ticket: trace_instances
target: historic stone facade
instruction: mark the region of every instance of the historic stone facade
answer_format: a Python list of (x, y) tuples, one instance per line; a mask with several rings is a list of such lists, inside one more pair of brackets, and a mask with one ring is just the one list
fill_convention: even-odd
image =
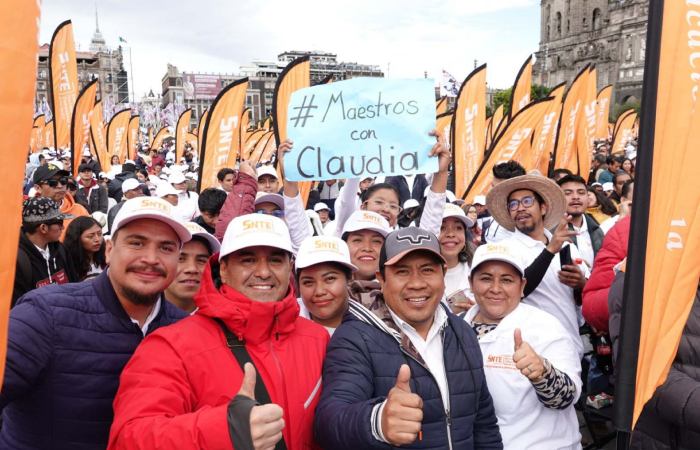
[(563, 82), (571, 83), (575, 77), (588, 63), (595, 64), (597, 71), (597, 84), (599, 90), (608, 85), (613, 84), (612, 106), (641, 98), (646, 42), (646, 32), (649, 0), (541, 0), (541, 34), (539, 50), (536, 54), (537, 60), (533, 68), (533, 81), (551, 87)]

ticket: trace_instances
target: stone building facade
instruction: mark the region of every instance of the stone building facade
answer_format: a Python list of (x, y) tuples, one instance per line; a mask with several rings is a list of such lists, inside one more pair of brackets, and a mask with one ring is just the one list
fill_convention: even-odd
[(646, 42), (647, 21), (649, 0), (541, 0), (541, 32), (539, 49), (533, 69), (533, 82), (552, 87), (564, 82), (571, 83), (575, 77), (588, 63), (595, 64), (597, 71), (597, 84), (599, 90), (608, 85), (613, 84), (612, 105), (635, 101), (641, 98)]

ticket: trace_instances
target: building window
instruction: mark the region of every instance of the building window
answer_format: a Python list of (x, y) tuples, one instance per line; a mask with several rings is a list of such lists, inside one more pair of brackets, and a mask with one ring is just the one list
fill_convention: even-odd
[(113, 76), (111, 73), (107, 75), (107, 81), (108, 83), (112, 83), (113, 81)]
[(252, 97), (251, 95), (247, 95), (246, 98), (246, 104), (250, 105), (250, 104), (254, 103), (252, 101)]
[(45, 82), (38, 82), (37, 85), (37, 90), (45, 90), (46, 88)]
[(41, 78), (46, 78), (46, 70), (42, 69), (41, 69), (38, 74), (38, 77)]
[(620, 79), (624, 78), (625, 74), (625, 72), (626, 71), (622, 70), (620, 72)]
[(555, 20), (555, 25), (557, 33), (557, 37), (561, 38), (562, 28), (562, 16), (560, 12), (557, 12)]
[(177, 94), (176, 92), (176, 103), (182, 103), (183, 101), (183, 93), (178, 92)]
[(601, 25), (602, 19), (602, 14), (599, 8), (595, 8), (593, 12), (592, 26), (594, 31), (597, 30), (601, 29), (602, 23)]
[(566, 31), (567, 36), (570, 32), (570, 20), (567, 20)]

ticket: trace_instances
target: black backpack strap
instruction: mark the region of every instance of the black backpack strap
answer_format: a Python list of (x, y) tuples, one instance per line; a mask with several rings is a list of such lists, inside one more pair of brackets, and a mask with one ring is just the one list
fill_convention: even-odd
[[(227, 345), (244, 373), (245, 373), (244, 367), (246, 363), (252, 364), (256, 370), (256, 375), (255, 398), (259, 403), (263, 405), (272, 403), (270, 396), (258, 370), (245, 346), (245, 342), (239, 339), (224, 323), (220, 318), (213, 318), (221, 328), (225, 336)], [(275, 446), (275, 450), (288, 450), (283, 437)]]

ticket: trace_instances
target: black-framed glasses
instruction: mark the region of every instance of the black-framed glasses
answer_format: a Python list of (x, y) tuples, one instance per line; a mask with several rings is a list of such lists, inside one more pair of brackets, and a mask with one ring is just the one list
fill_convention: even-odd
[(536, 200), (535, 197), (529, 196), (523, 198), (520, 200), (513, 199), (508, 202), (508, 209), (511, 211), (516, 211), (522, 203), (523, 208), (529, 208), (533, 206)]
[(269, 215), (281, 219), (285, 217), (285, 212), (282, 210), (277, 210), (270, 212), (263, 210), (258, 210), (257, 209), (256, 214)]
[(59, 227), (63, 227), (64, 222), (61, 218), (60, 220), (57, 220), (44, 222), (44, 224), (50, 227), (50, 226), (55, 225), (59, 225)]
[(68, 185), (68, 180), (66, 177), (62, 177), (58, 179), (51, 179), (43, 181), (41, 184), (45, 184), (49, 186), (51, 188), (55, 188), (60, 184), (64, 186)]

